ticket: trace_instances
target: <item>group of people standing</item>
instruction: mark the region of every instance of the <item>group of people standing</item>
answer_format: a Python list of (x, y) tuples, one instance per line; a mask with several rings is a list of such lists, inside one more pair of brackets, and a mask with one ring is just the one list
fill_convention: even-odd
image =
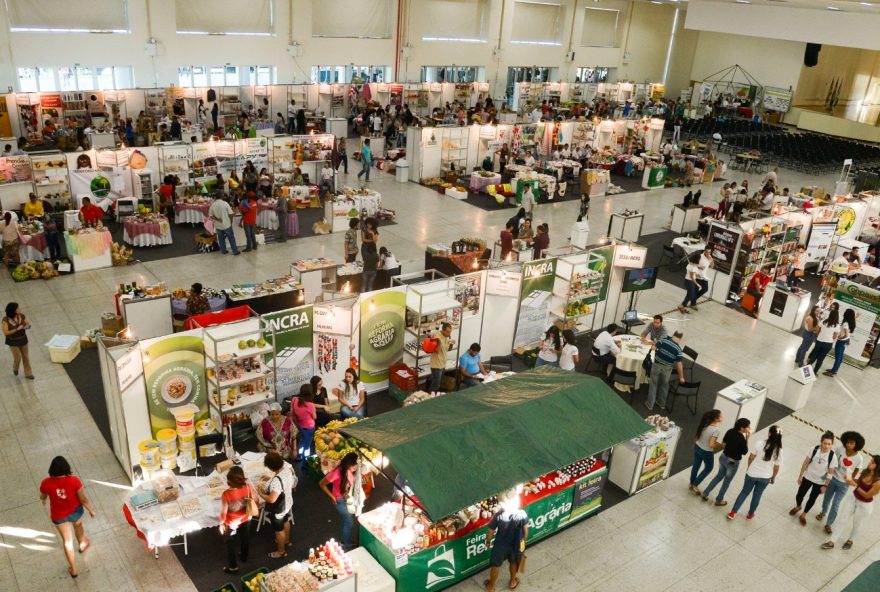
[(804, 320), (801, 344), (796, 352), (795, 363), (798, 367), (809, 365), (813, 366), (814, 373), (818, 375), (824, 361), (828, 354), (833, 350), (834, 363), (832, 367), (824, 372), (824, 376), (835, 377), (843, 362), (846, 348), (856, 327), (856, 314), (854, 308), (846, 308), (841, 315), (838, 301), (826, 301), (821, 304), (814, 305)]

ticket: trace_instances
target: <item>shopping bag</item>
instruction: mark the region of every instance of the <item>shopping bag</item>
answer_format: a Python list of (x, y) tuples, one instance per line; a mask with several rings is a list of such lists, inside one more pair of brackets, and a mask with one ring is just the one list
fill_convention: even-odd
[(520, 559), (518, 563), (518, 572), (521, 573), (525, 573), (527, 560), (527, 556), (523, 553), (520, 558)]

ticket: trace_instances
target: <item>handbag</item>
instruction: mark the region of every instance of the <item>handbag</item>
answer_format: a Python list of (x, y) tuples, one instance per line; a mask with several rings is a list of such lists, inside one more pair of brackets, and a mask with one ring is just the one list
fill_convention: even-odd
[[(276, 514), (277, 515), (283, 513), (285, 507), (285, 494), (283, 491), (283, 482), (282, 485), (282, 490), (279, 495), (274, 502), (266, 502), (266, 511), (269, 513)], [(274, 478), (278, 479), (281, 484), (280, 478), (277, 474)]]
[(651, 353), (649, 351), (642, 362), (642, 366), (648, 374), (651, 370), (653, 365), (653, 361), (651, 357)]
[[(245, 498), (246, 506), (246, 514), (250, 517), (255, 517), (259, 516), (260, 511), (258, 502), (256, 501), (255, 497), (248, 496), (250, 497)], [(255, 494), (251, 486), (249, 486), (250, 493)]]

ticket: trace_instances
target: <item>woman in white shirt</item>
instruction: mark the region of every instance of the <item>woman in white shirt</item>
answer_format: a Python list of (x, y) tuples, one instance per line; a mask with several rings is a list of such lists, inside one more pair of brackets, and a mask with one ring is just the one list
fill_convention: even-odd
[(721, 438), (721, 430), (720, 425), (723, 419), (721, 411), (714, 408), (703, 415), (694, 438), (694, 458), (691, 470), (689, 487), (690, 491), (698, 495), (703, 495), (698, 486), (712, 471), (714, 467), (714, 453), (724, 448)]
[(349, 367), (345, 372), (344, 378), (337, 388), (333, 389), (334, 394), (340, 402), (341, 406), (341, 415), (345, 418), (356, 417), (362, 419), (365, 415), (365, 408), (366, 394), (355, 370)]
[(808, 358), (808, 364), (814, 365), (814, 373), (818, 375), (822, 364), (827, 355), (831, 350), (840, 331), (839, 322), (839, 312), (837, 308), (832, 307), (829, 311), (827, 317), (820, 324), (820, 330), (817, 335), (815, 344)]
[(767, 486), (775, 483), (775, 477), (779, 473), (783, 461), (782, 440), (782, 430), (774, 425), (769, 428), (769, 433), (767, 438), (756, 443), (750, 454), (744, 483), (731, 511), (727, 516), (729, 520), (733, 520), (736, 514), (747, 498), (751, 495), (749, 510), (747, 516), (747, 520), (753, 519), (763, 493)]
[(559, 356), (562, 351), (562, 343), (559, 330), (555, 325), (549, 327), (539, 345), (539, 351), (535, 363), (535, 368), (545, 365), (559, 366)]
[(693, 258), (689, 258), (688, 264), (686, 268), (685, 283), (686, 295), (683, 301), (678, 307), (679, 312), (684, 314), (689, 312), (688, 308), (689, 303), (692, 308), (697, 304), (697, 294), (699, 287), (698, 281), (700, 273), (699, 264)]
[(834, 363), (832, 369), (824, 371), (824, 375), (831, 377), (835, 376), (843, 362), (845, 350), (850, 340), (851, 335), (855, 329), (856, 325), (856, 317), (854, 309), (848, 307), (843, 314), (843, 320), (839, 327), (836, 341), (834, 347)]
[(563, 331), (563, 346), (559, 358), (559, 367), (563, 370), (574, 371), (576, 365), (579, 361), (578, 355), (579, 350), (576, 344), (576, 338), (572, 330), (567, 329)]
[[(834, 440), (834, 434), (827, 430), (822, 436), (819, 444), (813, 448), (811, 454), (805, 458), (797, 480), (799, 486), (796, 496), (796, 506), (789, 511), (789, 515), (794, 516), (800, 512), (799, 520), (802, 526), (806, 526), (806, 517), (813, 506), (820, 493), (824, 493), (839, 462), (839, 458), (832, 448)], [(808, 501), (801, 512), (803, 499), (809, 490)]]

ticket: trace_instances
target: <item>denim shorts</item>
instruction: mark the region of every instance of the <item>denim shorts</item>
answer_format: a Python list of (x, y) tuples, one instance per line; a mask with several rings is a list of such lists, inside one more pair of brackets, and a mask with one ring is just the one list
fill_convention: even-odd
[(65, 517), (59, 520), (52, 520), (53, 524), (59, 525), (68, 522), (75, 523), (79, 522), (82, 518), (84, 513), (84, 507), (80, 504), (77, 509), (76, 509)]
[(518, 563), (522, 555), (518, 550), (511, 547), (504, 547), (496, 545), (491, 549), (490, 560), (490, 567), (500, 567), (505, 560), (512, 564)]
[(279, 518), (273, 513), (268, 513), (269, 517), (271, 526), (274, 532), (278, 532), (283, 531), (284, 525), (288, 520), (290, 516), (290, 511), (282, 516), (284, 517)]

